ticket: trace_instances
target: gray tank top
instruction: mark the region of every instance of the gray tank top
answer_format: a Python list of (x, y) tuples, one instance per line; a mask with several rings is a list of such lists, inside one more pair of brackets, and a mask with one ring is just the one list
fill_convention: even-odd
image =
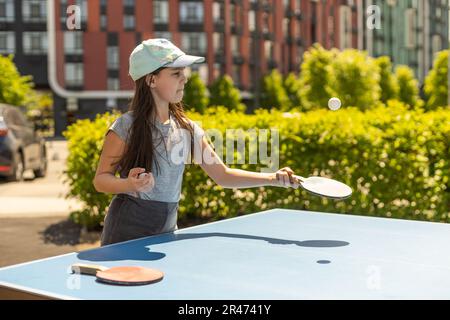
[[(180, 161), (181, 157), (173, 157), (175, 149), (177, 154), (188, 153), (187, 146), (190, 150), (190, 140), (184, 135), (185, 131), (181, 130), (175, 118), (170, 114), (168, 123), (162, 124), (157, 119), (155, 123), (160, 132), (154, 134), (153, 142), (155, 147), (155, 157), (152, 167), (152, 171), (155, 181), (154, 187), (148, 192), (128, 193), (129, 195), (137, 197), (141, 199), (168, 202), (179, 202), (181, 195), (181, 189), (185, 165), (185, 161)], [(129, 111), (118, 118), (109, 128), (117, 134), (120, 138), (126, 142), (128, 141), (130, 130), (133, 120), (133, 113)], [(200, 126), (191, 120), (189, 120), (194, 129), (195, 141), (201, 141), (204, 133)], [(154, 161), (158, 162), (158, 172)], [(181, 140), (184, 139), (184, 144)], [(161, 133), (163, 138), (161, 140)]]

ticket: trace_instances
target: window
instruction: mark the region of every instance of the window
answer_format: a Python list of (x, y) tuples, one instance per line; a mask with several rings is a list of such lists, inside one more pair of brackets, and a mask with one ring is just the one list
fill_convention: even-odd
[(203, 21), (203, 3), (188, 2), (180, 2), (180, 22), (183, 23), (202, 23)]
[(31, 3), (30, 6), (30, 14), (31, 18), (39, 18), (40, 14), (40, 4), (36, 3)]
[(123, 3), (124, 6), (127, 7), (134, 7), (135, 5), (135, 0), (124, 0)]
[(118, 70), (119, 68), (119, 51), (117, 46), (111, 46), (107, 48), (107, 61), (108, 69), (111, 70)]
[(24, 116), (23, 116), (21, 112), (20, 112), (15, 108), (13, 109), (7, 109), (7, 110), (5, 114), (5, 118), (7, 122), (8, 123), (12, 125), (19, 126), (28, 126), (28, 123)]
[(27, 54), (46, 54), (47, 52), (47, 33), (45, 32), (24, 32), (23, 35), (23, 45), (24, 53)]
[(100, 27), (102, 30), (106, 30), (107, 26), (107, 16), (102, 14), (100, 17)]
[(115, 78), (108, 78), (107, 81), (107, 89), (115, 91), (120, 90), (120, 83), (119, 79)]
[(231, 38), (231, 50), (233, 55), (239, 55), (240, 53), (239, 37), (234, 35), (232, 35)]
[(262, 31), (265, 33), (269, 32), (269, 27), (270, 21), (269, 23), (270, 18), (270, 15), (266, 13), (263, 13), (263, 22)]
[(270, 60), (271, 59), (273, 59), (273, 43), (270, 41), (264, 41), (264, 49), (265, 57)]
[(75, 4), (79, 6), (81, 10), (81, 20), (82, 22), (86, 22), (88, 18), (88, 11), (87, 0), (75, 0)]
[(2, 1), (1, 3), (0, 1), (0, 18), (5, 18), (6, 16), (6, 2)]
[(34, 0), (23, 0), (22, 4), (22, 8), (23, 20), (26, 22), (45, 22), (46, 20), (46, 1)]
[(235, 85), (238, 86), (240, 83), (240, 70), (239, 66), (235, 65), (233, 65), (232, 68), (232, 78)]
[(223, 33), (214, 33), (213, 36), (214, 51), (217, 52), (222, 52), (224, 48), (224, 37)]
[(84, 77), (83, 64), (81, 63), (66, 63), (65, 68), (65, 81), (67, 86), (81, 86), (83, 85)]
[(406, 21), (405, 36), (405, 46), (408, 48), (414, 48), (415, 44), (416, 44), (415, 39), (416, 31), (415, 33), (416, 23), (416, 10), (411, 8), (406, 10), (406, 16), (405, 23)]
[(286, 39), (288, 37), (290, 33), (289, 31), (290, 31), (289, 27), (290, 23), (290, 19), (286, 18), (284, 18), (283, 21), (283, 34)]
[(222, 73), (221, 69), (221, 65), (218, 63), (214, 63), (214, 69), (213, 74), (214, 80), (218, 78)]
[(154, 23), (168, 23), (168, 2), (164, 1), (154, 1), (153, 4), (153, 19)]
[(232, 27), (236, 25), (237, 25), (236, 16), (236, 6), (233, 4), (230, 5), (231, 20), (230, 22)]
[(68, 31), (64, 32), (64, 45), (65, 53), (68, 54), (83, 54), (83, 32), (75, 31)]
[(224, 5), (221, 3), (217, 3), (216, 1), (213, 5), (213, 21), (221, 23), (225, 22), (224, 21), (224, 15), (225, 17), (224, 10)]
[(250, 32), (255, 31), (255, 17), (255, 12), (254, 10), (250, 10), (249, 12), (248, 19), (248, 27)]
[(0, 31), (0, 54), (7, 54), (14, 53), (15, 51), (15, 33), (12, 31)]
[(157, 38), (163, 38), (171, 41), (172, 37), (170, 32), (159, 31), (155, 31), (154, 33), (154, 37)]
[(443, 49), (442, 46), (442, 40), (440, 35), (434, 35), (432, 38), (432, 53), (433, 57), (434, 57), (436, 53)]
[(182, 47), (187, 49), (183, 51), (190, 52), (194, 54), (204, 54), (206, 51), (206, 37), (204, 33), (198, 32), (184, 32), (186, 33), (182, 33)]
[[(352, 25), (351, 8), (348, 6), (343, 5), (339, 7), (340, 13), (340, 24), (339, 26), (340, 40), (339, 46), (341, 50), (342, 49), (351, 48), (352, 46)], [(332, 25), (330, 26), (329, 24), (330, 29), (328, 30), (333, 30)], [(333, 20), (330, 24), (334, 24)]]
[(124, 29), (129, 30), (131, 30), (135, 29), (135, 19), (134, 15), (124, 15)]

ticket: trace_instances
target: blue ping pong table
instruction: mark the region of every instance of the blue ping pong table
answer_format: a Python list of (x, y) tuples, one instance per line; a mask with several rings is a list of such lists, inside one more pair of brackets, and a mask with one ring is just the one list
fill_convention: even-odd
[[(179, 230), (173, 233), (168, 233), (81, 252), (49, 258), (0, 269), (0, 297), (29, 297), (63, 299), (178, 299), (183, 300), (200, 299), (205, 300), (224, 299), (450, 299), (450, 225), (445, 224), (282, 209), (274, 209), (239, 217)], [(92, 263), (106, 266), (137, 265), (159, 269), (165, 274), (162, 281), (149, 285), (128, 287), (108, 285), (97, 282), (94, 276), (71, 274), (70, 267), (73, 263)]]

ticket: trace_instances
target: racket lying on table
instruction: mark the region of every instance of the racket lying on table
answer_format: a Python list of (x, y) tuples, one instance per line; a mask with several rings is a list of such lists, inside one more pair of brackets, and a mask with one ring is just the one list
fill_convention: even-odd
[(306, 178), (296, 175), (292, 176), (297, 180), (301, 187), (312, 194), (329, 198), (336, 199), (344, 199), (350, 197), (352, 193), (352, 189), (347, 185), (343, 183), (333, 179), (322, 177), (314, 176)]
[(135, 266), (127, 266), (107, 268), (102, 266), (85, 264), (73, 264), (71, 267), (73, 273), (92, 275), (96, 276), (97, 281), (109, 284), (133, 286), (131, 285), (145, 285), (157, 282), (163, 278), (164, 274), (159, 270)]

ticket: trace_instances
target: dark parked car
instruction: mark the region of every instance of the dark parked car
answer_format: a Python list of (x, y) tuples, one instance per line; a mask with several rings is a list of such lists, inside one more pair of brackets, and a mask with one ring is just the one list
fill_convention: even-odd
[(47, 162), (45, 140), (37, 135), (35, 127), (27, 121), (25, 116), (18, 107), (16, 107), (4, 104), (0, 104), (0, 176), (6, 177), (11, 181), (22, 181), (24, 171), (29, 169), (33, 170), (35, 177), (42, 177), (46, 175), (47, 167)]

